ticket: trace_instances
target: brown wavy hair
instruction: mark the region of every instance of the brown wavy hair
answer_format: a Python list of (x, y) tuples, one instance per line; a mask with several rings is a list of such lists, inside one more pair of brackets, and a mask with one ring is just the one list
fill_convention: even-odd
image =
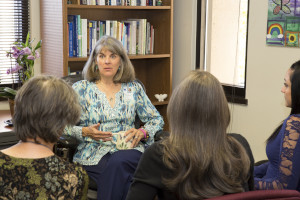
[(70, 85), (69, 85), (62, 79), (51, 76), (44, 76), (37, 76), (30, 79), (18, 90), (15, 100), (15, 112), (13, 118), (14, 130), (18, 138), (24, 142), (28, 139), (33, 139), (38, 143), (37, 139), (38, 137), (42, 139), (46, 142), (54, 143), (58, 141), (59, 137), (62, 135), (64, 128), (68, 125), (74, 125), (79, 121), (80, 113), (80, 107), (77, 94)]
[(172, 175), (163, 178), (163, 182), (170, 190), (175, 192), (180, 199), (199, 199), (216, 197), (228, 193), (236, 193), (244, 191), (243, 184), (247, 182), (249, 175), (250, 162), (249, 158), (241, 144), (232, 137), (225, 134), (230, 121), (230, 114), (227, 101), (222, 87), (218, 80), (208, 72), (198, 71), (193, 71), (189, 75), (174, 91), (170, 100), (167, 111), (167, 115), (170, 125), (170, 137), (162, 142), (163, 148), (163, 162), (170, 170)]

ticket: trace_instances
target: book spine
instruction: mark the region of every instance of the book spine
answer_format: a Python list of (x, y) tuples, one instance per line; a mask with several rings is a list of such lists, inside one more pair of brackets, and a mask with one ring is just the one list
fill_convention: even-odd
[(111, 0), (111, 4), (112, 6), (116, 6), (117, 4), (116, 0)]
[(80, 4), (83, 5), (87, 5), (87, 0), (80, 0)]
[(136, 0), (131, 0), (131, 6), (136, 6), (137, 4), (136, 5)]
[(154, 30), (153, 26), (151, 26), (151, 48), (150, 53), (152, 53), (153, 55), (154, 51), (154, 37), (155, 33), (154, 35), (155, 32), (155, 28)]
[(144, 53), (149, 54), (150, 52), (150, 26), (151, 26), (149, 22), (147, 22), (146, 27), (146, 52)]
[(146, 0), (141, 0), (141, 6), (146, 6)]
[(110, 35), (110, 27), (111, 29), (110, 24), (110, 20), (106, 20), (106, 26), (105, 35), (111, 36)]
[(73, 57), (73, 22), (68, 22), (68, 28), (69, 32), (68, 36), (69, 46), (69, 57)]
[(88, 29), (87, 23), (87, 19), (81, 19), (82, 25), (81, 23), (82, 27), (81, 25), (82, 29), (82, 57), (87, 57), (87, 41), (88, 43), (87, 38), (87, 27)]
[(78, 24), (78, 20), (76, 15), (69, 15), (68, 18), (68, 20), (73, 21), (73, 55), (74, 57), (78, 57), (78, 34), (77, 30)]
[(78, 57), (82, 57), (82, 34), (81, 23), (81, 19), (80, 15), (76, 15), (77, 17), (78, 26), (77, 27), (78, 39), (77, 37), (78, 43)]
[(93, 50), (92, 39), (92, 29), (93, 25), (92, 21), (89, 21), (89, 52), (91, 55), (92, 48)]

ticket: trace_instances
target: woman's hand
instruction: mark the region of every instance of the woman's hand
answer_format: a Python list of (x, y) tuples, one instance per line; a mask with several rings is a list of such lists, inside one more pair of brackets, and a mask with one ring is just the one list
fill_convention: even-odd
[(140, 140), (144, 138), (144, 133), (138, 129), (132, 128), (129, 130), (125, 132), (127, 133), (123, 134), (128, 138), (126, 138), (126, 142), (130, 141), (131, 140), (132, 140), (132, 144), (131, 147), (133, 148), (137, 146), (140, 141)]
[(112, 134), (111, 132), (107, 132), (99, 131), (99, 129), (100, 123), (96, 124), (95, 124), (88, 127), (83, 127), (82, 130), (82, 136), (85, 137), (89, 137), (97, 141), (102, 140), (104, 142), (113, 140), (112, 139)]

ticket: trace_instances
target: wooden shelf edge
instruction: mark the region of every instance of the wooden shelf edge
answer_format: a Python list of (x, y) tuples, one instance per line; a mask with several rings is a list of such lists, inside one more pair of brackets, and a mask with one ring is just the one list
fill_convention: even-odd
[[(130, 54), (128, 55), (130, 59), (144, 59), (161, 58), (169, 58), (170, 56), (170, 54), (152, 54), (140, 55), (136, 55)], [(87, 61), (88, 59), (88, 57), (69, 57), (68, 60), (70, 62), (78, 62)]]
[(151, 103), (155, 106), (164, 105), (168, 105), (169, 101), (164, 101), (160, 102), (158, 101), (154, 101)]
[(87, 9), (85, 8), (94, 9), (111, 9), (128, 10), (170, 10), (171, 8), (171, 6), (109, 6), (91, 5), (75, 5), (69, 4), (68, 3), (67, 8), (72, 9)]
[(138, 55), (130, 54), (128, 55), (130, 59), (145, 59), (149, 58), (147, 59), (154, 58), (166, 58), (170, 57), (170, 54), (154, 54)]

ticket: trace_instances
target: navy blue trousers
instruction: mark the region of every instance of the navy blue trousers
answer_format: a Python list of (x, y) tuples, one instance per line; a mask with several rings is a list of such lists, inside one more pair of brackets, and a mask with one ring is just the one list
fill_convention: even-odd
[(97, 184), (97, 200), (125, 200), (128, 191), (131, 183), (132, 182), (132, 178), (142, 154), (142, 153), (136, 150), (121, 150), (112, 154), (108, 153), (101, 159), (97, 165), (88, 166), (86, 165), (83, 166), (86, 171), (90, 177), (94, 179)]

